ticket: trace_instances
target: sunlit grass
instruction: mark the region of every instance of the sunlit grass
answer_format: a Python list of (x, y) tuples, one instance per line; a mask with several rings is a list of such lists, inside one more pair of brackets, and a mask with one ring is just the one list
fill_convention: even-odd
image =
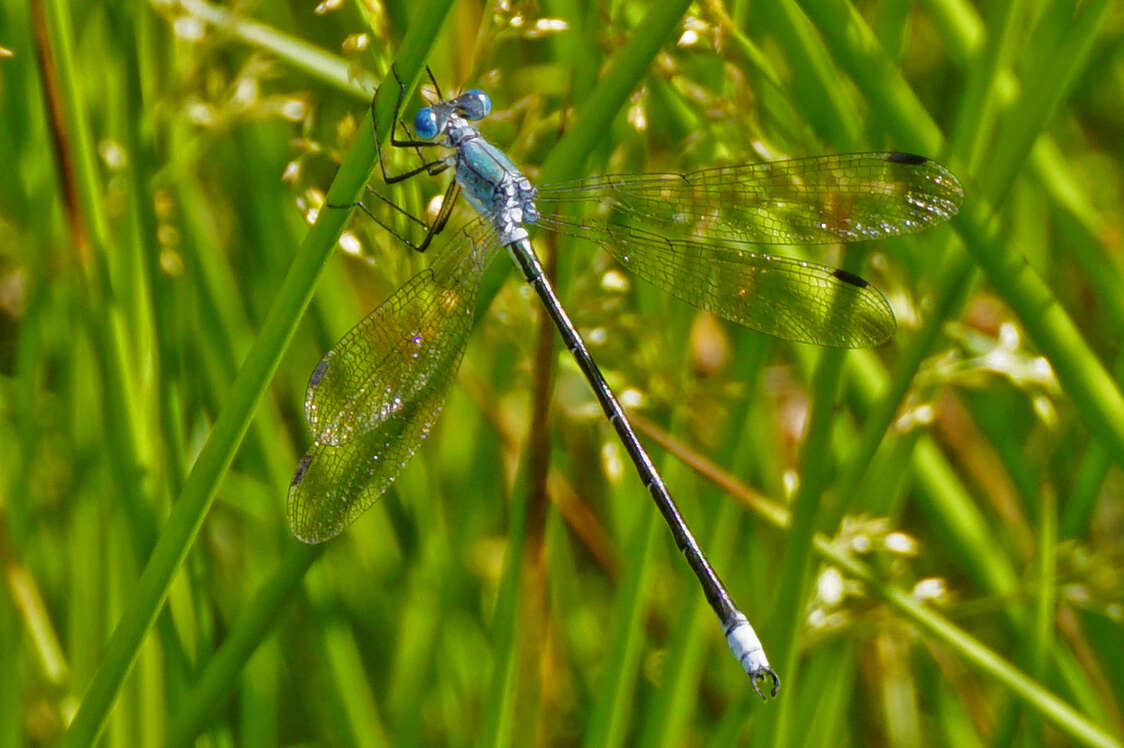
[[(1119, 392), (1121, 153), (1121, 17), (1106, 3), (998, 6), (742, 2), (491, 5), (461, 3), (258, 6), (252, 18), (187, 0), (121, 8), (53, 0), (0, 5), (0, 158), (11, 174), (0, 182), (0, 492), (0, 551), (8, 594), (0, 601), (0, 746), (70, 741), (126, 744), (717, 744), (1112, 744), (1124, 735), (1124, 554), (1119, 523), (1124, 404)], [(950, 164), (969, 196), (956, 225), (845, 257), (831, 247), (819, 258), (859, 270), (887, 293), (900, 320), (896, 339), (875, 351), (837, 353), (775, 341), (710, 320), (624, 274), (590, 246), (558, 242), (559, 291), (613, 385), (643, 418), (645, 438), (710, 559), (755, 624), (784, 683), (779, 700), (762, 704), (729, 654), (704, 600), (565, 350), (536, 365), (537, 306), (502, 258), (488, 271), (473, 340), (438, 427), (381, 502), (330, 545), (305, 547), (290, 536), (283, 515), (289, 478), (309, 439), (300, 410), (311, 368), (334, 341), (424, 263), (360, 217), (322, 207), (358, 197), (375, 155), (366, 105), (393, 62), (409, 82), (429, 63), (443, 89), (486, 87), (497, 107), (483, 131), (541, 183), (601, 172), (669, 169), (867, 149), (915, 150)], [(388, 193), (420, 215), (446, 182), (420, 180)], [(535, 387), (552, 380), (548, 444), (530, 434)], [(537, 503), (530, 461), (545, 448), (548, 504)], [(375, 109), (385, 132), (396, 91), (384, 90)]]

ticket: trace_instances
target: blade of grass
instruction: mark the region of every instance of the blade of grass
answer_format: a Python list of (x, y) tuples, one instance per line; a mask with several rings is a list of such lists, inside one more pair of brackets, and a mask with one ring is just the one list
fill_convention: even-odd
[(492, 616), (491, 641), (499, 651), (494, 663), (484, 709), (485, 718), (477, 744), (484, 746), (506, 746), (512, 744), (516, 677), (520, 636), (518, 628), (521, 605), (520, 588), (522, 577), (528, 496), (525, 477), (517, 483), (510, 511), (510, 528), (498, 593)]
[(325, 546), (288, 543), (280, 564), (245, 607), (245, 613), (237, 619), (220, 647), (210, 659), (194, 684), (177, 707), (177, 712), (168, 732), (167, 746), (190, 745), (197, 735), (206, 727), (208, 719), (238, 683), (238, 677), (250, 656), (274, 627), (281, 608), (287, 602), (308, 569), (324, 550)]
[[(894, 389), (888, 394), (877, 398), (874, 412), (867, 417), (859, 448), (852, 451), (843, 474), (841, 496), (834, 511), (841, 517), (855, 496), (872, 458), (904, 397), (921, 362), (929, 353), (939, 336), (944, 319), (959, 305), (969, 285), (965, 281), (972, 268), (965, 255), (962, 263), (948, 263), (941, 287), (959, 292), (941, 296), (938, 309), (931, 309), (921, 334), (908, 346), (893, 382)], [(869, 36), (861, 49), (855, 49), (843, 59), (845, 66), (869, 66), (871, 57), (877, 59), (876, 69), (856, 78), (892, 91), (880, 91), (878, 96), (866, 95), (875, 101), (878, 109), (896, 102), (896, 115), (891, 121), (898, 123), (894, 136), (905, 143), (930, 143), (934, 150), (940, 145), (939, 131), (906, 85), (890, 60), (879, 58), (877, 41)], [(990, 542), (971, 542), (986, 537), (977, 533), (963, 540), (993, 560), (985, 568), (1003, 567), (1000, 556)], [(882, 379), (881, 368), (869, 355), (860, 354), (853, 357), (853, 361), (862, 363), (867, 372), (858, 376), (861, 381), (869, 381), (869, 374), (878, 374)], [(803, 57), (819, 51), (814, 45), (804, 43), (792, 57)], [(963, 516), (950, 511), (946, 516), (959, 518)], [(831, 124), (831, 131), (841, 126), (839, 121)], [(964, 527), (963, 523), (953, 522), (950, 527)], [(1000, 578), (1011, 579), (1011, 574), (1000, 574)], [(853, 373), (857, 364), (850, 367)]]
[[(797, 661), (804, 618), (802, 612), (812, 570), (812, 545), (820, 502), (829, 482), (830, 440), (846, 350), (833, 349), (822, 352), (812, 382), (812, 404), (799, 458), (799, 486), (793, 501), (792, 517), (785, 542), (780, 574), (767, 628), (769, 635), (765, 642), (777, 659), (778, 675), (791, 680), (796, 679)], [(769, 713), (764, 723), (773, 725), (772, 744), (778, 746), (788, 745), (799, 689), (791, 687), (782, 692), (778, 711)]]
[[(1030, 672), (1040, 681), (1047, 676), (1047, 667), (1050, 659), (1049, 655), (1054, 646), (1054, 621), (1056, 617), (1057, 585), (1057, 500), (1052, 488), (1048, 486), (1042, 488), (1039, 509), (1036, 585), (1036, 600), (1030, 656)], [(1035, 718), (1029, 728), (1035, 735), (1034, 743), (1043, 744), (1041, 720)]]
[[(270, 50), (274, 54), (305, 73), (359, 99), (369, 102), (370, 92), (377, 86), (377, 80), (369, 75), (356, 77), (353, 70), (346, 61), (317, 47), (262, 23), (244, 18), (221, 7), (198, 0), (179, 0), (183, 10), (230, 34), (252, 46)], [(447, 13), (442, 13), (435, 18), (425, 17), (431, 7), (427, 5), (418, 9), (414, 26), (438, 21), (431, 27), (438, 30)], [(401, 74), (405, 71), (406, 62), (400, 48), (399, 65)], [(409, 35), (403, 41), (403, 48)]]
[[(126, 538), (138, 558), (146, 557), (155, 541), (156, 523), (147, 495), (151, 490), (149, 473), (157, 473), (141, 404), (145, 389), (136, 373), (142, 368), (136, 364), (150, 337), (147, 333), (148, 303), (138, 269), (140, 243), (136, 234), (112, 248), (100, 176), (78, 76), (69, 7), (66, 3), (38, 2), (33, 5), (45, 94), (54, 133), (57, 159), (66, 197), (66, 212), (76, 252), (76, 265), (82, 272), (86, 306), (92, 313), (80, 315), (95, 363), (93, 371), (78, 375), (75, 381), (100, 381), (105, 423), (98, 442), (104, 443), (124, 511), (130, 525)], [(172, 670), (182, 658), (181, 646), (169, 616), (160, 617), (160, 631)], [(123, 94), (116, 93), (109, 104), (112, 111), (119, 111)], [(125, 88), (136, 81), (127, 80), (118, 87)], [(142, 221), (132, 215), (134, 226)]]
[(821, 137), (840, 146), (843, 150), (854, 150), (861, 141), (859, 121), (849, 101), (845, 99), (832, 62), (820, 38), (803, 12), (794, 0), (772, 0), (760, 5), (770, 29), (777, 35), (782, 48), (788, 51), (788, 63), (792, 68), (791, 93), (800, 103), (801, 118), (810, 122)]
[[(312, 295), (316, 281), (351, 211), (323, 211), (309, 232), (278, 293), (257, 339), (231, 388), (231, 392), (189, 476), (136, 587), (134, 595), (110, 641), (101, 665), (62, 744), (68, 746), (91, 745), (99, 734), (123, 680), (134, 663), (140, 644), (160, 609), (175, 575), (197, 534), (216, 493), (218, 484), (232, 461), (255, 410)], [(398, 55), (399, 74), (414, 82), (452, 0), (430, 0), (421, 7)], [(374, 163), (375, 149), (371, 138), (358, 138), (350, 149), (328, 193), (329, 203), (342, 204), (354, 201), (362, 191)], [(396, 90), (381, 89), (376, 100), (381, 132), (388, 132)]]
[[(840, 502), (841, 510), (853, 500), (875, 451), (907, 391), (920, 363), (935, 342), (946, 315), (959, 306), (970, 284), (972, 266), (968, 255), (958, 254), (951, 259), (942, 272), (936, 306), (931, 308), (920, 333), (906, 349), (891, 379), (891, 391), (878, 398), (875, 410), (869, 414), (859, 444), (846, 465), (841, 482), (844, 500)], [(995, 147), (1006, 154), (999, 162), (1004, 170), (995, 171), (995, 159), (989, 159), (988, 170), (992, 190), (1006, 189), (1014, 177), (1015, 154), (1026, 155), (1034, 136), (1044, 124), (1072, 77), (1072, 72), (1085, 56), (1085, 46), (1074, 39), (1091, 40), (1100, 14), (1094, 9), (1086, 8), (1085, 23), (1051, 59), (1051, 65), (1070, 74), (1055, 72), (1041, 80), (1026, 83), (1023, 90), (1030, 92), (1025, 103), (1010, 118), (1014, 126), (1001, 128), (1005, 135)], [(1076, 350), (1065, 358), (1081, 362), (1069, 368), (1067, 392), (1077, 400), (1086, 391), (1093, 391), (1094, 397), (1084, 397), (1086, 420), (1097, 431), (1101, 405), (1088, 403), (1097, 399), (1112, 406), (1119, 404), (1119, 394), (1112, 389), (1100, 366), (1087, 351), (1063, 314), (1062, 320), (1049, 331)], [(881, 103), (909, 93), (903, 85), (879, 85), (880, 77), (869, 74), (857, 78), (874, 82), (862, 87), (865, 93)], [(1009, 580), (1001, 586), (1009, 588), (1014, 580), (1009, 567), (995, 547), (988, 544), (986, 555), (994, 559), (984, 567), (1003, 572), (993, 580)], [(950, 505), (939, 514), (948, 519), (950, 529), (963, 524), (964, 515)], [(845, 65), (858, 66), (865, 60), (860, 54), (839, 54)], [(930, 493), (930, 507), (944, 507), (943, 492)], [(838, 47), (854, 35), (839, 34), (832, 38)], [(1061, 346), (1043, 344), (1043, 337), (1036, 336), (1045, 349), (1053, 349), (1052, 361)], [(1043, 308), (1049, 307), (1056, 313), (1058, 308), (1055, 302), (1042, 302)], [(1091, 381), (1089, 386), (1074, 381), (1082, 378)], [(829, 13), (821, 17), (821, 25), (828, 23)], [(1091, 418), (1087, 415), (1090, 409), (1096, 414)], [(1119, 451), (1113, 448), (1112, 453), (1119, 457)]]
[(609, 129), (613, 120), (621, 110), (628, 97), (640, 83), (656, 55), (669, 38), (691, 3), (681, 0), (653, 5), (633, 34), (628, 44), (614, 56), (592, 92), (582, 103), (578, 118), (544, 161), (540, 174), (540, 182), (548, 184), (581, 176), (588, 157)]
[[(618, 111), (646, 68), (648, 62), (639, 63), (643, 54), (654, 55), (658, 47), (649, 36), (642, 36), (631, 52), (621, 53), (628, 62), (614, 67), (615, 72), (606, 76), (610, 93), (606, 94), (600, 85), (594, 95), (597, 106), (588, 105), (589, 116), (581, 118), (569, 132), (563, 143), (578, 143), (568, 146), (571, 160), (558, 162), (567, 165), (575, 175), (578, 171), (573, 165), (574, 152), (584, 148), (588, 154), (596, 142), (595, 134), (605, 126), (611, 112)], [(263, 637), (268, 631), (252, 628), (258, 617), (256, 612), (244, 625), (240, 618), (235, 630), (241, 635), (220, 649), (189, 696), (188, 707), (172, 728), (173, 744), (187, 741), (202, 728), (204, 717), (215, 701), (225, 696), (229, 689), (223, 687), (237, 665), (251, 654), (257, 642), (246, 642), (247, 633), (243, 633), (243, 626)], [(290, 43), (274, 48), (273, 42), (282, 37), (257, 23), (252, 34), (248, 39), (279, 57), (292, 61), (288, 55), (295, 49)], [(665, 37), (679, 17), (665, 10), (655, 14), (642, 27), (648, 35), (663, 33)], [(272, 611), (283, 599), (272, 597)], [(271, 589), (279, 581), (273, 580), (266, 587)], [(497, 620), (515, 620), (506, 616), (498, 616)], [(512, 637), (499, 636), (500, 640), (508, 640)], [(554, 177), (561, 180), (570, 174)], [(400, 73), (404, 71), (404, 65), (399, 65)], [(286, 563), (279, 574), (288, 568)], [(499, 671), (508, 672), (502, 666)], [(332, 69), (343, 69), (337, 65)]]
[[(625, 571), (617, 592), (612, 626), (607, 633), (609, 659), (598, 689), (604, 698), (599, 699), (588, 721), (584, 735), (584, 745), (589, 746), (617, 746), (623, 743), (630, 710), (624, 708), (632, 703), (631, 682), (639, 668), (641, 657), (640, 645), (643, 641), (644, 603), (651, 575), (653, 546), (659, 526), (656, 511), (638, 512), (638, 520), (632, 528), (626, 551), (623, 555)], [(639, 503), (645, 495), (644, 491), (628, 491)]]
[[(990, 241), (988, 229), (996, 214), (987, 204), (1001, 202), (1040, 131), (1068, 89), (1104, 19), (1107, 0), (1092, 0), (1078, 11), (1053, 54), (1041, 56), (1041, 65), (1024, 83), (1021, 101), (998, 129), (1005, 136), (997, 142), (980, 185), (954, 223), (975, 259), (1048, 356), (1069, 396), (1073, 399), (1086, 423), (1113, 454), (1118, 464), (1124, 464), (1124, 399), (1079, 332), (1043, 282), (1015, 249)], [(924, 145), (923, 152), (939, 152), (940, 133), (889, 60), (879, 53), (877, 43), (853, 6), (840, 0), (806, 0), (804, 4), (837, 58), (875, 107), (892, 113), (887, 122), (903, 143)], [(949, 271), (948, 280), (955, 281), (966, 276), (967, 268), (961, 273)], [(957, 287), (944, 286), (946, 293), (959, 292)], [(839, 23), (840, 12), (849, 19), (847, 23)]]
[[(680, 0), (653, 6), (633, 34), (628, 44), (613, 57), (606, 71), (584, 102), (577, 120), (549, 154), (541, 169), (540, 181), (550, 183), (576, 177), (630, 94), (640, 82), (658, 51), (669, 37), (690, 3)], [(506, 717), (511, 707), (516, 669), (512, 663), (519, 636), (501, 630), (500, 642), (507, 642), (495, 675), (503, 682), (493, 682), (490, 701), (498, 707), (493, 713), (497, 715), (482, 734), (482, 743), (488, 745), (506, 744), (510, 720)], [(619, 725), (615, 720), (622, 700), (628, 697), (624, 676), (631, 673), (634, 660), (626, 657), (617, 664), (621, 667), (609, 670), (616, 684), (610, 690), (614, 697), (608, 700), (601, 735), (604, 741), (612, 741)], [(495, 263), (485, 278), (477, 308), (477, 316), (489, 305), (500, 287), (499, 282), (512, 267), (507, 263)], [(505, 574), (500, 600), (516, 594), (521, 574)], [(560, 272), (555, 284), (562, 289), (566, 287), (565, 277), (572, 277), (574, 260), (571, 256), (565, 272)], [(630, 651), (635, 645), (634, 629), (626, 626)], [(628, 597), (631, 605), (642, 605), (642, 597)], [(636, 619), (640, 613), (633, 608), (628, 620)]]
[[(999, 682), (1070, 738), (1083, 744), (1097, 746), (1120, 746), (1120, 742), (1101, 727), (1054, 695), (1038, 682), (907, 591), (883, 580), (871, 566), (843, 551), (825, 535), (816, 533), (813, 540), (813, 551), (825, 562), (834, 565), (861, 582), (872, 595), (884, 601), (901, 616), (947, 646), (965, 661)], [(638, 428), (677, 456), (695, 470), (735, 497), (760, 518), (779, 529), (786, 530), (794, 520), (788, 509), (745, 486), (721, 468), (660, 430), (644, 419), (634, 418)]]

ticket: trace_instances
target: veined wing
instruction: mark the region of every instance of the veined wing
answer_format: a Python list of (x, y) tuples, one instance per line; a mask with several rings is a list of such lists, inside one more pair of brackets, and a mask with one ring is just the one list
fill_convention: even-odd
[(635, 227), (589, 220), (576, 221), (545, 216), (538, 222), (547, 228), (590, 241), (604, 247), (621, 265), (676, 297), (739, 324), (785, 339), (831, 347), (859, 348), (877, 345), (890, 337), (896, 327), (892, 310), (881, 292), (856, 275), (843, 270), (789, 258), (769, 255), (745, 249), (718, 246), (688, 240), (672, 239)]
[(592, 205), (594, 215), (610, 222), (635, 225), (676, 238), (772, 244), (810, 244), (868, 240), (913, 233), (946, 221), (958, 212), (964, 193), (956, 177), (942, 165), (923, 157), (901, 153), (858, 153), (703, 169), (695, 172), (610, 175), (540, 187), (537, 202), (544, 215), (571, 203)]
[(331, 539), (340, 533), (372, 505), (388, 489), (437, 419), (456, 370), (455, 363), (438, 375), (429, 388), (403, 404), (372, 428), (337, 446), (315, 443), (302, 458), (292, 479), (288, 496), (287, 515), (292, 534), (305, 543), (317, 543)]
[(486, 265), (500, 245), (492, 227), (484, 219), (476, 219), (436, 250), (439, 255), (432, 265), (413, 276), (390, 297), (355, 326), (323, 357), (311, 376), (305, 399), (305, 415), (316, 442), (327, 445), (339, 445), (378, 425), (429, 386), (434, 377), (456, 364), (471, 328), (477, 286)]
[(298, 539), (317, 543), (338, 534), (372, 504), (390, 485), (436, 420), (460, 362), (471, 327), (479, 282), (486, 265), (501, 245), (488, 222), (479, 218), (463, 228), (439, 250), (440, 255), (430, 267), (418, 273), (345, 335), (321, 360), (310, 380), (305, 402), (306, 416), (316, 443), (301, 460), (290, 486), (288, 506), (289, 524)]

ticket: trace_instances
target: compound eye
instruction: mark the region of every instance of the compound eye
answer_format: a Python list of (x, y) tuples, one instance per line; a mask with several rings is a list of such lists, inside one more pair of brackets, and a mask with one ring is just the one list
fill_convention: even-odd
[(491, 111), (491, 100), (487, 93), (478, 89), (471, 89), (458, 96), (457, 105), (465, 118), (471, 121), (481, 120), (489, 115)]
[(431, 107), (424, 107), (418, 110), (414, 120), (414, 129), (418, 138), (425, 140), (431, 140), (438, 136), (439, 128), (438, 117)]

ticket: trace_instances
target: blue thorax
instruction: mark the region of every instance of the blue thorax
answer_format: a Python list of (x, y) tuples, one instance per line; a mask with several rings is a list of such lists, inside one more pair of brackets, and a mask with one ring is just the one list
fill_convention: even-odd
[(456, 150), (455, 155), (448, 156), (447, 163), (455, 169), (455, 177), (466, 199), (477, 213), (490, 219), (504, 246), (528, 237), (522, 223), (533, 223), (540, 217), (534, 202), (536, 189), (504, 153), (485, 140), (471, 122), (480, 120), (491, 112), (490, 98), (483, 91), (472, 89), (455, 98), (437, 103), (419, 110), (414, 121), (415, 132), (420, 139), (433, 140), (443, 136), (445, 145)]

